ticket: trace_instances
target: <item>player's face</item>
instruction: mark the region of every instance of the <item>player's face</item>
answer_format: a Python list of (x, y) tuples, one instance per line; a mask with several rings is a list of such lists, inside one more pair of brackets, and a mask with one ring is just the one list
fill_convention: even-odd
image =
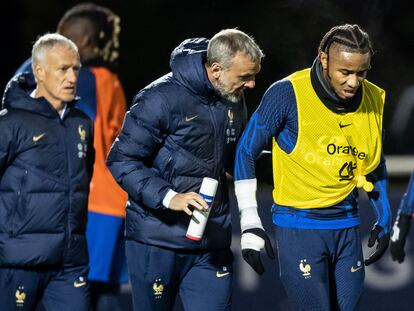
[(238, 102), (242, 99), (244, 90), (247, 89), (253, 89), (255, 86), (255, 75), (259, 72), (261, 67), (260, 62), (253, 62), (246, 54), (238, 52), (234, 57), (229, 67), (225, 69), (221, 68), (217, 73), (217, 77), (213, 85), (222, 96), (232, 102)]
[(46, 49), (43, 60), (40, 64), (37, 64), (35, 69), (37, 74), (38, 88), (37, 96), (43, 96), (55, 107), (60, 106), (65, 102), (69, 102), (75, 99), (76, 93), (76, 85), (80, 67), (80, 63), (79, 54), (74, 50), (68, 48), (56, 46), (50, 49)]
[(335, 48), (331, 48), (329, 51), (329, 55), (323, 52), (322, 51), (320, 57), (323, 70), (323, 74), (325, 79), (338, 96), (340, 98), (344, 100), (349, 100), (355, 95), (362, 82), (366, 77), (367, 72), (370, 67), (370, 53), (364, 53), (366, 54), (348, 52)]

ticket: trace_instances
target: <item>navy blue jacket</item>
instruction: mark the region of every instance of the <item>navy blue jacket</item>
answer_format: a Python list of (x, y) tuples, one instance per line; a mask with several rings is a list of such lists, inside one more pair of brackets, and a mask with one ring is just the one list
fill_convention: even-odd
[[(245, 124), (246, 111), (244, 102), (234, 104), (222, 98), (213, 88), (209, 80), (204, 66), (208, 41), (202, 38), (186, 40), (172, 52), (170, 64), (172, 71), (141, 90), (134, 99), (134, 104), (126, 116), (122, 131), (114, 143), (108, 157), (107, 164), (115, 179), (129, 195), (126, 219), (126, 238), (153, 245), (175, 249), (222, 249), (230, 246), (231, 238), (231, 226), (228, 205), (228, 196), (225, 171), (227, 167), (232, 167), (235, 148), (236, 144)], [(161, 203), (170, 188), (180, 193), (193, 191), (198, 193), (203, 177), (211, 177), (220, 181), (203, 239), (198, 242), (184, 237), (191, 217), (182, 212), (178, 212), (167, 209)]]
[(92, 126), (90, 119), (82, 112), (72, 107), (73, 103), (69, 103), (62, 120), (57, 112), (43, 97), (36, 99), (30, 97), (30, 93), (35, 87), (35, 82), (32, 74), (25, 74), (14, 77), (7, 86), (3, 100), (3, 109), (0, 114), (0, 266), (17, 267), (54, 267), (87, 264), (88, 258), (85, 235), (85, 230), (87, 219), (87, 202), (93, 159)]

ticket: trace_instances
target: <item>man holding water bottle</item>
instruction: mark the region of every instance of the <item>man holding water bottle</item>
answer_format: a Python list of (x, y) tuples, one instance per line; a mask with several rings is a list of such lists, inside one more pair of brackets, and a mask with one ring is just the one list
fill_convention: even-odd
[[(178, 293), (186, 310), (231, 310), (232, 274), (231, 229), (226, 178), (226, 172), (231, 172), (236, 144), (245, 124), (246, 110), (244, 99), (244, 89), (252, 89), (255, 85), (255, 76), (260, 70), (263, 53), (251, 37), (236, 29), (227, 29), (219, 32), (210, 40), (203, 38), (186, 39), (172, 53), (170, 62), (171, 72), (150, 84), (138, 93), (131, 109), (126, 115), (122, 131), (114, 143), (108, 156), (107, 164), (114, 177), (129, 196), (126, 214), (126, 249), (135, 310), (171, 310)], [(199, 212), (193, 221), (200, 224), (200, 214), (206, 219), (204, 232), (188, 230), (192, 214)], [(207, 202), (213, 200), (210, 208)], [(207, 183), (212, 181), (212, 189)]]

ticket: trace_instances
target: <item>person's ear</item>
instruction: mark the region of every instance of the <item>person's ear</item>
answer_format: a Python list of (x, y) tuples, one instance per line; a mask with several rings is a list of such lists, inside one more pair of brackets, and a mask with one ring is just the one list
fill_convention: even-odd
[(39, 81), (43, 81), (45, 78), (45, 71), (44, 67), (40, 64), (36, 64), (34, 67), (34, 74), (36, 77), (38, 82)]
[(328, 68), (328, 54), (322, 51), (320, 53), (320, 59), (321, 65), (324, 70), (327, 70)]
[(89, 36), (85, 35), (84, 35), (79, 38), (80, 39), (75, 40), (75, 44), (76, 44), (79, 50), (82, 50), (90, 45), (92, 40), (91, 39)]
[(212, 75), (215, 79), (218, 79), (220, 76), (223, 69), (221, 65), (219, 63), (215, 62), (210, 66), (210, 68)]

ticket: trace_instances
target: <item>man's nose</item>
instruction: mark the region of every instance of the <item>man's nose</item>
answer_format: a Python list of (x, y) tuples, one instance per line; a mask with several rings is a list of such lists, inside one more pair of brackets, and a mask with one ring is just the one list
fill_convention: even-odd
[(253, 89), (255, 86), (255, 80), (251, 79), (253, 80), (246, 81), (244, 85), (244, 87), (251, 89)]
[(356, 87), (357, 89), (360, 83), (360, 81), (358, 77), (356, 76), (358, 75), (351, 75), (347, 81), (348, 86), (349, 86), (355, 89)]
[(75, 83), (77, 82), (78, 72), (72, 69), (70, 69), (69, 71), (68, 69), (68, 74), (67, 78), (69, 82)]

